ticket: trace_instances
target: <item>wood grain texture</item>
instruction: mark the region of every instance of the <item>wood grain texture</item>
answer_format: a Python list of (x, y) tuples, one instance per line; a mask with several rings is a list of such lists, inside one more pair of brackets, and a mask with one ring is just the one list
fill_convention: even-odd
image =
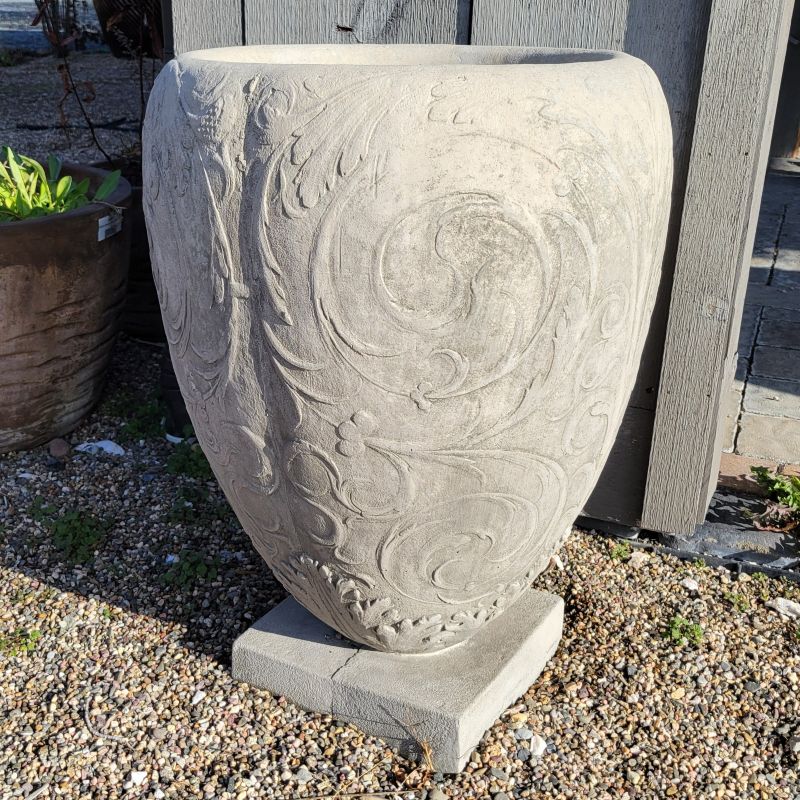
[(655, 409), (672, 276), (689, 162), (694, 121), (711, 0), (665, 0), (656, 4), (641, 0), (481, 0), (474, 0), (471, 43), (482, 45), (501, 44), (608, 49), (622, 50), (640, 58), (650, 65), (658, 76), (669, 104), (673, 131), (675, 165), (670, 229), (664, 259), (664, 272), (638, 379), (631, 397), (631, 406)]
[(166, 26), (167, 31), (171, 30), (173, 54), (178, 54), (198, 49), (239, 45), (243, 44), (242, 11), (241, 0), (170, 0), (171, 10), (171, 24)]
[(746, 280), (745, 261), (752, 249), (781, 70), (786, 46), (792, 0), (715, 0), (708, 36), (674, 279), (642, 522), (645, 527), (675, 533), (689, 533), (703, 519), (718, 467), (719, 451), (716, 435), (721, 397), (728, 387), (732, 349), (740, 319)]
[(289, 0), (244, 0), (246, 44), (307, 43), (468, 43), (468, 24), (470, 3), (466, 0)]

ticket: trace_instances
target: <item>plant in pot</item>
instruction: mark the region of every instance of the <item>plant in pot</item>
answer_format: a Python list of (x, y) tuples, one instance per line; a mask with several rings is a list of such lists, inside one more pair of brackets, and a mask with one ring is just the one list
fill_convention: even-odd
[(118, 173), (64, 162), (51, 156), (46, 167), (5, 147), (0, 152), (0, 359), (4, 365), (0, 378), (0, 452), (33, 447), (72, 430), (89, 411), (99, 396), (116, 335), (125, 298), (131, 230), (126, 211), (130, 203), (131, 187)]

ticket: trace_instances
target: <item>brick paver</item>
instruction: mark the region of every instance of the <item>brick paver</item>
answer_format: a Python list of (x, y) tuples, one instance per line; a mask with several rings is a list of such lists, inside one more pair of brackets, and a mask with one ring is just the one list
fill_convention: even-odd
[(721, 411), (726, 417), (722, 444), (724, 452), (748, 458), (754, 463), (800, 464), (800, 175), (769, 174), (765, 187), (751, 264), (748, 288), (739, 339), (739, 357), (734, 383), (723, 400)]

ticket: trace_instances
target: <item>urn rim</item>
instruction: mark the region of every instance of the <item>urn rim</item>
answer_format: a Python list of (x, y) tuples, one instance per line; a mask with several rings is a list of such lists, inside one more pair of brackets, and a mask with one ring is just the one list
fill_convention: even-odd
[(184, 64), (195, 62), (234, 66), (301, 67), (312, 66), (378, 68), (412, 68), (429, 67), (440, 69), (451, 67), (464, 68), (497, 68), (564, 65), (619, 61), (636, 62), (640, 60), (619, 51), (560, 48), (545, 48), (514, 46), (491, 46), (432, 44), (296, 44), (292, 45), (256, 45), (223, 47), (190, 51), (179, 56), (177, 60)]

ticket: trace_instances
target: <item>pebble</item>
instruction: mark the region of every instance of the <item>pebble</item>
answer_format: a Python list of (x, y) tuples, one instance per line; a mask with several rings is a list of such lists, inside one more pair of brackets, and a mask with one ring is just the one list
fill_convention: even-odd
[(635, 550), (627, 561), (628, 566), (634, 569), (638, 569), (642, 567), (650, 561), (650, 554), (642, 550)]
[[(558, 555), (568, 569), (551, 568), (536, 579), (535, 588), (567, 597), (570, 610), (559, 647), (533, 685), (487, 730), (465, 770), (457, 775), (435, 774), (420, 787), (426, 768), (396, 754), (385, 742), (327, 714), (306, 712), (282, 697), (234, 681), (229, 670), (232, 639), (286, 596), (229, 512), (217, 483), (170, 473), (164, 466), (173, 446), (159, 436), (124, 439), (122, 414), (108, 411), (109, 401), (119, 404), (122, 390), (152, 398), (158, 379), (160, 352), (121, 338), (116, 348), (107, 396), (73, 434), (75, 442), (113, 440), (127, 449), (125, 457), (75, 456), (59, 472), (48, 468), (49, 447), (0, 456), (0, 523), (5, 541), (0, 584), (1, 633), (38, 630), (42, 637), (26, 655), (0, 654), (0, 787), (12, 799), (39, 791), (62, 800), (186, 797), (226, 800), (276, 800), (314, 794), (404, 792), (432, 800), (484, 800), (504, 793), (516, 800), (648, 797), (795, 800), (800, 752), (800, 652), (795, 635), (796, 627), (765, 604), (764, 597), (800, 603), (800, 587), (770, 578), (736, 583), (735, 591), (749, 602), (747, 614), (732, 610), (722, 573), (652, 553), (645, 569), (610, 560), (604, 538), (575, 529)], [(88, 563), (72, 565), (63, 558), (35, 513), (35, 498), (64, 512), (76, 504), (113, 523)], [(218, 578), (176, 586), (164, 577), (188, 560), (180, 557), (188, 548), (217, 561)], [(704, 630), (698, 646), (676, 644), (663, 636), (677, 613)], [(703, 586), (700, 600), (687, 579)]]
[(57, 438), (50, 441), (48, 449), (51, 456), (56, 459), (63, 460), (69, 457), (72, 449), (68, 442), (62, 438)]
[(129, 779), (133, 786), (139, 786), (143, 784), (147, 777), (147, 773), (144, 771), (131, 771)]
[(800, 619), (800, 602), (795, 601), (782, 597), (777, 597), (767, 601), (766, 606), (776, 611), (784, 617), (792, 619)]
[(699, 583), (692, 578), (687, 577), (680, 581), (682, 582), (679, 584), (686, 589), (691, 595), (699, 595)]
[(531, 740), (530, 749), (533, 756), (540, 756), (547, 750), (547, 743), (544, 738), (537, 734)]
[(307, 783), (313, 779), (313, 775), (305, 766), (301, 766), (294, 776), (298, 783)]

